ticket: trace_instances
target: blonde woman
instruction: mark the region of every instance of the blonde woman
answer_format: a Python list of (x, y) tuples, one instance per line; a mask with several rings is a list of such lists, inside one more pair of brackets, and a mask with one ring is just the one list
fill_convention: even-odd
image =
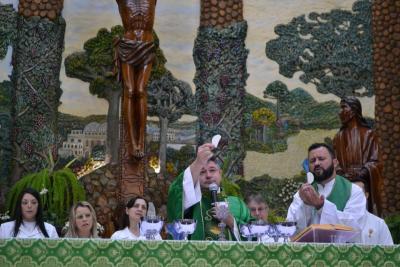
[(70, 212), (69, 219), (69, 226), (67, 231), (64, 237), (71, 238), (98, 238), (97, 227), (97, 221), (95, 211), (91, 204), (85, 201), (81, 201), (73, 205)]

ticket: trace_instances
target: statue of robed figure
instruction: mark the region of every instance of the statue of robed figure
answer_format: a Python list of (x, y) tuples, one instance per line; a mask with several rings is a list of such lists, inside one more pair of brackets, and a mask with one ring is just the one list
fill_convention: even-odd
[(362, 180), (369, 186), (370, 196), (368, 202), (368, 211), (381, 214), (381, 199), (380, 194), (383, 187), (382, 164), (378, 158), (379, 153), (378, 138), (365, 119), (362, 115), (362, 107), (360, 101), (354, 96), (343, 97), (340, 103), (340, 111), (339, 115), (342, 125), (339, 131), (335, 136), (333, 140), (333, 144), (336, 155), (339, 162), (337, 173), (347, 178), (351, 181)]

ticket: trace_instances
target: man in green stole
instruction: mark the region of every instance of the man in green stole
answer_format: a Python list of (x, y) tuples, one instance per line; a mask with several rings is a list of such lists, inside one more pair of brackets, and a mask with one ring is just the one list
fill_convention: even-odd
[(366, 211), (366, 199), (362, 190), (357, 186), (351, 183), (346, 179), (336, 174), (336, 168), (338, 164), (334, 151), (331, 147), (323, 143), (314, 143), (308, 149), (309, 168), (314, 177), (313, 183), (304, 183), (294, 197), (287, 214), (287, 221), (293, 221), (297, 222), (297, 227), (299, 231), (312, 224), (343, 224), (358, 229), (361, 221)]
[(206, 143), (199, 147), (196, 158), (188, 168), (176, 178), (169, 188), (167, 207), (168, 221), (173, 222), (174, 220), (186, 218), (195, 219), (197, 223), (195, 232), (190, 237), (191, 240), (217, 240), (221, 229), (217, 226), (222, 220), (226, 225), (225, 237), (229, 240), (240, 240), (238, 225), (246, 223), (250, 220), (250, 213), (247, 207), (243, 201), (237, 197), (233, 196), (224, 196), (220, 191), (219, 196), (228, 203), (228, 212), (221, 212), (221, 207), (213, 205), (209, 188), (210, 184), (215, 183), (219, 186), (221, 183), (221, 169), (215, 161), (213, 157), (213, 152), (214, 146), (210, 143)]

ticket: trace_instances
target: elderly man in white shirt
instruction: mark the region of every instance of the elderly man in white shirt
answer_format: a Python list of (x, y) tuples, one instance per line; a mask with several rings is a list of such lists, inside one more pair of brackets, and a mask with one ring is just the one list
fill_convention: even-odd
[(358, 229), (361, 222), (366, 212), (366, 199), (362, 190), (358, 186), (351, 183), (346, 179), (336, 174), (336, 167), (338, 163), (332, 148), (324, 143), (317, 143), (309, 146), (308, 153), (309, 167), (311, 172), (314, 176), (315, 181), (308, 183), (304, 183), (296, 194), (289, 208), (287, 216), (287, 221), (292, 221), (297, 222), (298, 232), (312, 224), (343, 224)]

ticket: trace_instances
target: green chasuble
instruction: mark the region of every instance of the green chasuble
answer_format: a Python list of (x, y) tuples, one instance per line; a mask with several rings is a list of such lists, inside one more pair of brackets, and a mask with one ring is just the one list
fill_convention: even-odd
[[(197, 223), (195, 232), (190, 237), (191, 240), (216, 240), (219, 234), (218, 221), (211, 216), (209, 212), (211, 208), (211, 197), (207, 194), (203, 194), (200, 202), (194, 205), (185, 211), (183, 209), (183, 195), (183, 173), (181, 173), (170, 186), (169, 189), (167, 206), (168, 222), (172, 222), (175, 220), (185, 218), (195, 219)], [(240, 198), (232, 196), (229, 196), (225, 198), (227, 200), (230, 212), (235, 219), (237, 225), (247, 223), (250, 219), (250, 213), (245, 203)], [(234, 235), (227, 230), (225, 237), (230, 240), (235, 240)]]
[[(347, 179), (341, 176), (337, 175), (336, 174), (334, 185), (332, 190), (328, 197), (326, 199), (335, 204), (337, 208), (339, 211), (343, 211), (351, 195), (351, 191), (352, 185)], [(312, 184), (316, 191), (318, 192), (317, 182), (316, 184), (315, 180)]]

